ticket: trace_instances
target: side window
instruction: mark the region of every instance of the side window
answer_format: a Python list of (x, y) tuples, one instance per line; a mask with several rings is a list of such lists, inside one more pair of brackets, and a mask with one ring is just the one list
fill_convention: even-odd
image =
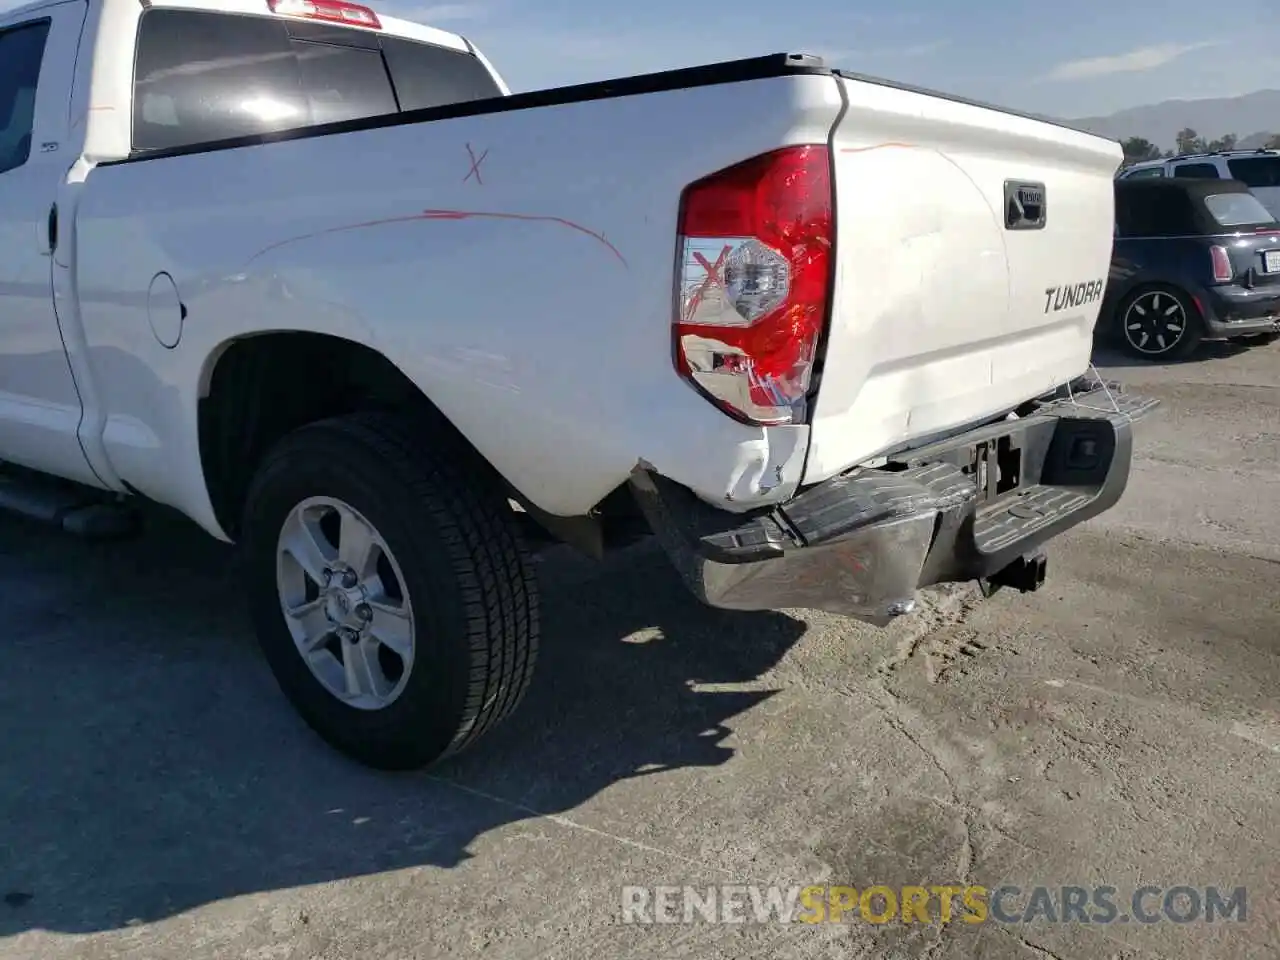
[(1211, 163), (1187, 163), (1178, 165), (1174, 169), (1174, 177), (1179, 178), (1210, 179), (1220, 179), (1215, 165)]
[(49, 27), (48, 20), (0, 31), (0, 173), (23, 166), (30, 157), (37, 84)]
[(1164, 177), (1164, 171), (1163, 167), (1149, 167), (1129, 171), (1125, 174), (1124, 179), (1159, 178)]
[(1263, 188), (1280, 187), (1280, 156), (1272, 154), (1254, 157), (1234, 158), (1228, 161), (1228, 167), (1234, 179), (1244, 182), (1250, 188)]
[(266, 18), (160, 8), (152, 8), (141, 16), (135, 69), (133, 119), (133, 145), (136, 150), (163, 149), (302, 126), (311, 122), (309, 106), (302, 93), (298, 64), (282, 21)]

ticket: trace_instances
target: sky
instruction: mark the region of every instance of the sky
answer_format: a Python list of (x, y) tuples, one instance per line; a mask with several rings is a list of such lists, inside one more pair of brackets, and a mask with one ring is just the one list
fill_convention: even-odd
[[(1032, 112), (1073, 119), (1166, 100), (1229, 96), (1280, 86), (1280, 3), (1232, 3), (1221, 17), (1203, 0), (973, 0), (904, 0), (898, 5), (847, 0), (626, 0), (362, 0), (378, 10), (462, 34), (481, 48), (516, 92), (782, 51), (820, 54), (834, 66)], [(1, 11), (22, 0), (0, 0)]]
[(460, 0), (446, 4), (420, 0), (363, 0), (378, 9), (464, 35), (482, 49), (514, 90), (527, 90), (782, 51), (818, 53), (839, 67), (1029, 111), (1070, 118), (1107, 114), (1126, 107), (1175, 99), (1231, 96), (1280, 86), (1280, 4), (1230, 4), (1230, 15), (1219, 17), (1201, 0), (1073, 0), (1033, 3), (1010, 0), (906, 0), (898, 5), (840, 0), (780, 0), (593, 2), (586, 0)]

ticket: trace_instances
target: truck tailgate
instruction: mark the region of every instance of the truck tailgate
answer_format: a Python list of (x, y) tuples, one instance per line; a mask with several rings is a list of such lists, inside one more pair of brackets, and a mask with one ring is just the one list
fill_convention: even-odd
[(831, 316), (813, 418), (805, 483), (818, 481), (871, 458), (1004, 412), (1085, 372), (1110, 260), (1114, 211), (1113, 177), (1122, 156), (1118, 143), (1051, 123), (842, 74), (848, 106), (832, 137), (837, 259)]

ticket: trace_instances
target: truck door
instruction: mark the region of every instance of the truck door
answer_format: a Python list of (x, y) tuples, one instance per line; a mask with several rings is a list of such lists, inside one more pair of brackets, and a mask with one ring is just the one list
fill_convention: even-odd
[(61, 336), (52, 295), (51, 214), (58, 187), (73, 162), (72, 150), (63, 146), (69, 130), (69, 108), (76, 53), (87, 7), (83, 0), (69, 0), (33, 10), (0, 15), (0, 459), (101, 487), (76, 437), (82, 409)]

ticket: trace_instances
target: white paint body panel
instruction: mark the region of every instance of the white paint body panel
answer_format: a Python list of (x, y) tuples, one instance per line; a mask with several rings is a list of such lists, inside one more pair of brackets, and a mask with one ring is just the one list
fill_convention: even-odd
[[(17, 425), (12, 398), (0, 410), (0, 457), (117, 490), (132, 489), (177, 508), (220, 538), (199, 457), (198, 404), (220, 355), (234, 340), (272, 331), (315, 331), (369, 346), (393, 361), (525, 497), (553, 515), (583, 514), (623, 481), (640, 460), (727, 510), (743, 510), (790, 497), (801, 483), (843, 470), (892, 443), (1028, 398), (1084, 370), (1093, 312), (1041, 322), (1045, 283), (1104, 274), (1111, 220), (1108, 147), (1099, 139), (892, 89), (856, 90), (835, 142), (837, 149), (910, 139), (925, 149), (837, 154), (839, 274), (827, 362), (813, 426), (754, 428), (730, 420), (680, 379), (671, 361), (671, 315), (677, 208), (685, 184), (779, 145), (827, 142), (842, 108), (841, 81), (831, 76), (795, 76), (492, 113), (117, 164), (129, 153), (133, 44), (141, 7), (133, 0), (101, 0), (90, 7), (78, 64), (69, 46), (44, 68), (74, 77), (58, 174), (31, 186), (41, 216), (57, 198), (62, 225), (52, 278), (59, 309), (23, 301), (21, 325), (0, 325), (0, 372), (19, 369), (33, 348), (62, 363), (63, 374), (25, 389), (30, 410), (45, 389), (61, 407), (33, 432)], [(1026, 240), (1001, 235), (984, 204), (1006, 176), (1049, 181), (1051, 228)], [(188, 312), (175, 348), (153, 336), (147, 292), (160, 272), (169, 273)], [(13, 253), (31, 224), (5, 222), (3, 255)], [(250, 0), (198, 0), (183, 6), (248, 11)], [(18, 209), (12, 181), (0, 174), (1, 210)], [(427, 28), (385, 21), (404, 34), (447, 43)], [(470, 176), (469, 146), (482, 161), (482, 182)]]
[[(837, 207), (837, 279), (822, 382), (814, 411), (806, 483), (822, 480), (886, 451), (1006, 411), (1087, 371), (1101, 297), (1076, 309), (1046, 312), (1046, 288), (1107, 279), (1114, 219), (1113, 174), (1121, 158), (1120, 145), (1094, 136), (978, 106), (844, 78), (849, 104), (833, 143)], [(1045, 184), (1048, 214), (1045, 229), (1013, 231), (1004, 228), (1004, 184), (1007, 179)]]
[[(212, 360), (229, 341), (263, 331), (304, 330), (330, 334), (370, 346), (395, 362), (513, 485), (542, 509), (564, 516), (584, 512), (625, 480), (640, 458), (715, 501), (749, 495), (762, 475), (779, 473), (794, 491), (800, 476), (808, 428), (773, 430), (743, 426), (724, 416), (680, 380), (671, 363), (671, 290), (677, 207), (682, 186), (708, 172), (780, 144), (823, 138), (839, 108), (833, 81), (816, 77), (771, 80), (438, 121), (97, 168), (88, 177), (77, 213), (78, 286), (88, 359), (106, 412), (105, 449), (117, 473), (145, 494), (207, 517), (197, 448), (195, 407)], [(159, 270), (173, 275), (189, 312), (179, 348), (167, 350), (152, 337), (145, 312), (145, 289)], [(670, 148), (718, 115), (729, 116), (743, 97), (756, 103), (762, 121), (745, 130), (728, 123), (718, 142), (692, 154)], [(482, 185), (470, 180), (467, 144), (487, 154)], [(601, 139), (597, 131), (611, 123), (623, 132)]]

